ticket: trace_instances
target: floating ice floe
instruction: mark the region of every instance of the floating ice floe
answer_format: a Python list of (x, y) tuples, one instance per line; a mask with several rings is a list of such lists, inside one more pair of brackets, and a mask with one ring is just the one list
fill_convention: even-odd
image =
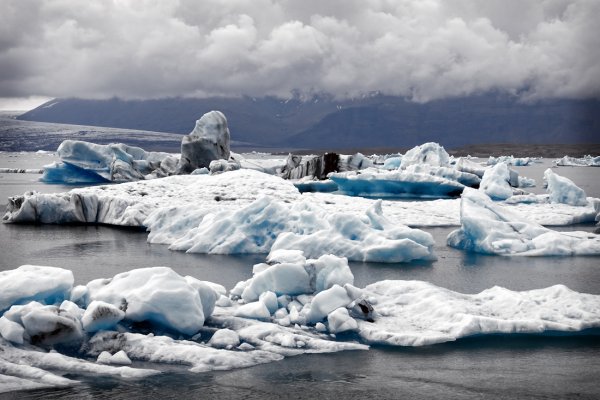
[(554, 203), (561, 203), (576, 206), (583, 206), (587, 205), (588, 201), (584, 190), (575, 185), (570, 179), (560, 176), (552, 171), (551, 169), (547, 169), (544, 173), (544, 179), (546, 183), (550, 201)]
[(494, 202), (482, 192), (470, 189), (466, 189), (463, 193), (461, 200), (461, 228), (450, 233), (447, 239), (448, 245), (465, 250), (489, 254), (509, 255), (542, 256), (595, 255), (600, 255), (600, 235), (583, 232), (558, 232), (529, 221), (520, 214), (503, 205)]
[(68, 298), (74, 282), (74, 278), (71, 271), (60, 268), (42, 266), (24, 265), (14, 270), (0, 271), (0, 313), (3, 312), (13, 305), (25, 304), (31, 301), (38, 301), (50, 303), (60, 302)]
[(594, 157), (590, 155), (585, 156), (580, 158), (565, 156), (563, 158), (559, 159), (553, 161), (555, 165), (560, 166), (600, 166), (600, 156)]
[(33, 346), (16, 346), (0, 338), (0, 393), (19, 390), (72, 386), (79, 382), (62, 376), (60, 374), (93, 374), (97, 376), (106, 376), (124, 379), (140, 379), (159, 374), (159, 370), (104, 365), (50, 351)]
[[(249, 253), (266, 253), (274, 249), (292, 249), (304, 251), (307, 257), (316, 258), (325, 254), (333, 254), (357, 261), (404, 262), (418, 259), (435, 260), (433, 253), (434, 240), (429, 233), (392, 223), (383, 216), (380, 202), (378, 202), (362, 216), (344, 213), (327, 214), (325, 210), (308, 202), (298, 202), (291, 205), (265, 197), (262, 197), (245, 207), (234, 211), (227, 210), (205, 214), (196, 227), (192, 227), (181, 237), (173, 241), (169, 248), (173, 250), (185, 251), (191, 253), (228, 254)], [(161, 234), (153, 223), (147, 224), (157, 237), (163, 238), (168, 237), (173, 238), (172, 234)]]
[(496, 157), (490, 156), (487, 161), (487, 165), (495, 165), (499, 163), (504, 163), (508, 165), (519, 166), (527, 166), (532, 164), (535, 160), (535, 158), (528, 157), (518, 158), (512, 156), (502, 156)]
[(368, 297), (374, 305), (377, 314), (373, 323), (357, 319), (359, 335), (365, 343), (401, 346), (420, 346), (451, 341), (475, 335), (496, 334), (536, 334), (558, 332), (567, 333), (600, 327), (600, 296), (575, 292), (561, 284), (543, 289), (517, 292), (497, 286), (472, 295), (454, 292), (425, 282), (413, 281), (382, 281), (367, 286), (363, 289), (364, 295)]
[[(301, 195), (292, 183), (277, 177), (251, 170), (238, 170), (216, 175), (196, 175), (172, 176), (160, 179), (74, 189), (66, 193), (52, 194), (43, 194), (32, 192), (10, 198), (6, 213), (2, 220), (6, 222), (30, 222), (64, 224), (73, 223), (107, 224), (121, 226), (144, 226), (144, 220), (153, 212), (159, 210), (168, 214), (166, 224), (172, 215), (181, 212), (190, 212), (190, 207), (194, 212), (212, 210), (216, 208), (236, 208), (250, 203), (262, 195), (270, 196), (285, 201), (297, 200)], [(186, 209), (178, 209), (182, 205)]]
[(457, 197), (462, 191), (465, 186), (456, 181), (427, 173), (423, 173), (399, 170), (395, 171), (367, 170), (356, 172), (334, 173), (330, 175), (330, 179), (338, 185), (339, 191), (346, 195), (384, 198), (389, 197), (411, 197), (438, 198)]
[(486, 167), (466, 157), (461, 157), (456, 160), (455, 168), (459, 171), (470, 173), (475, 175), (481, 178), (485, 174)]
[(518, 179), (518, 175), (511, 176), (512, 172), (504, 162), (500, 162), (485, 171), (480, 184), (479, 189), (480, 190), (493, 199), (498, 200), (505, 200), (513, 195), (513, 191), (512, 186), (518, 186), (518, 180), (515, 185), (511, 185), (511, 181), (514, 181), (515, 177)]
[[(171, 330), (191, 335), (199, 331), (214, 309), (215, 302), (220, 295), (209, 286), (200, 284), (192, 285), (186, 278), (182, 277), (167, 267), (152, 267), (132, 270), (118, 274), (109, 279), (97, 279), (88, 283), (86, 298), (88, 302), (87, 307), (91, 307), (90, 318), (96, 320), (95, 324), (88, 322), (84, 313), (84, 324), (93, 327), (92, 332), (103, 326), (110, 327), (110, 323), (117, 322), (121, 319), (137, 322), (146, 321)], [(117, 308), (117, 310), (103, 305), (104, 302)], [(123, 315), (117, 312), (122, 311)]]
[(356, 261), (383, 262), (406, 262), (419, 259), (426, 260), (436, 260), (433, 252), (434, 240), (429, 233), (416, 229), (412, 229), (401, 224), (394, 224), (383, 216), (381, 201), (377, 201), (366, 213), (366, 218), (347, 213), (336, 213), (327, 217), (328, 227), (309, 233), (300, 233), (296, 231), (283, 232), (276, 239), (272, 246), (271, 251), (283, 249), (303, 251), (306, 257), (315, 258), (325, 254), (330, 254)]
[(102, 145), (80, 141), (64, 140), (58, 148), (57, 153), (61, 160), (60, 162), (51, 164), (45, 167), (41, 181), (52, 183), (88, 183), (121, 182), (144, 180), (146, 175), (154, 174), (154, 176), (165, 176), (174, 172), (177, 162), (177, 158), (167, 153), (147, 152), (140, 148), (121, 144)]
[[(314, 260), (297, 259), (297, 254), (285, 253), (279, 256), (282, 262), (269, 266), (258, 265), (258, 271), (250, 280), (238, 283), (231, 293), (234, 298), (240, 297), (247, 303), (242, 305), (236, 304), (228, 308), (215, 311), (220, 325), (235, 326), (229, 319), (238, 314), (238, 310), (250, 305), (267, 307), (259, 290), (267, 290), (279, 293), (277, 310), (262, 318), (250, 317), (263, 327), (270, 321), (284, 327), (298, 325), (320, 332), (335, 334), (343, 332), (356, 334), (363, 343), (405, 346), (418, 346), (451, 341), (474, 335), (495, 334), (562, 332), (575, 332), (600, 327), (600, 296), (574, 292), (561, 285), (536, 290), (516, 292), (497, 286), (474, 295), (461, 294), (420, 281), (385, 281), (374, 283), (362, 289), (354, 287), (350, 278), (325, 286), (317, 287), (299, 283), (290, 291), (292, 281), (298, 278), (291, 272), (294, 267), (307, 271), (313, 271), (309, 266)], [(267, 278), (264, 274), (270, 270), (278, 270), (280, 279)], [(331, 258), (340, 272), (345, 262)], [(253, 295), (244, 297), (249, 291)], [(296, 347), (292, 341), (289, 347)]]
[(450, 166), (448, 153), (438, 143), (427, 143), (409, 150), (402, 158), (397, 170), (390, 170), (391, 162), (382, 169), (369, 168), (361, 171), (336, 173), (330, 174), (330, 179), (338, 185), (340, 192), (351, 196), (388, 197), (416, 197), (433, 198), (456, 197), (461, 193), (465, 186), (476, 187), (481, 183), (479, 177), (469, 172), (463, 172)]
[(447, 167), (450, 163), (450, 158), (444, 147), (439, 145), (438, 143), (428, 142), (413, 148), (408, 151), (402, 156), (401, 167), (404, 169), (411, 165), (420, 165), (425, 164), (436, 167)]

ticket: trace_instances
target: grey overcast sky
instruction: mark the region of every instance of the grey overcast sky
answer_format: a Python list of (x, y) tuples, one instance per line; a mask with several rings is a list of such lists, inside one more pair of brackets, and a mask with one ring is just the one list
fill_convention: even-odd
[(525, 99), (600, 97), (600, 0), (300, 0), (296, 1), (244, 0), (0, 0), (0, 103), (57, 97), (102, 98), (116, 96), (127, 98), (157, 98), (171, 96), (249, 95), (253, 96), (274, 95), (285, 97), (295, 88), (305, 93), (326, 92), (341, 96), (352, 96), (373, 91), (405, 96), (418, 102), (495, 90), (518, 94)]

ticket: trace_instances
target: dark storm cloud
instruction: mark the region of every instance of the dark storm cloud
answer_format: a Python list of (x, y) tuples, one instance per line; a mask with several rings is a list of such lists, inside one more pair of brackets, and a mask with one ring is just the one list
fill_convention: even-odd
[(417, 101), (496, 90), (518, 93), (525, 98), (567, 97), (597, 97), (600, 92), (600, 35), (597, 20), (600, 10), (600, 2), (595, 0), (507, 0), (489, 1), (467, 0), (271, 1), (265, 0), (199, 1), (129, 0), (99, 1), (60, 0), (3, 0), (0, 16), (0, 97), (37, 95), (54, 96), (149, 98), (172, 96), (239, 95), (288, 95), (295, 88), (309, 93), (323, 91), (345, 96), (375, 91), (407, 96)]

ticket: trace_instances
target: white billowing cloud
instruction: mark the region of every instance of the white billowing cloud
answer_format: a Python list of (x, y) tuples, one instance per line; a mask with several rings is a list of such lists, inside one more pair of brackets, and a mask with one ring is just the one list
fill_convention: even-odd
[(587, 98), (600, 96), (600, 0), (348, 0), (229, 0), (107, 0), (89, 1), (67, 0), (2, 0), (0, 16), (0, 97), (51, 96), (150, 98), (173, 96), (242, 95), (269, 95), (288, 96), (295, 88), (308, 93), (327, 92), (343, 97), (374, 91), (405, 96), (418, 101), (478, 93), (493, 90), (517, 94), (525, 98)]

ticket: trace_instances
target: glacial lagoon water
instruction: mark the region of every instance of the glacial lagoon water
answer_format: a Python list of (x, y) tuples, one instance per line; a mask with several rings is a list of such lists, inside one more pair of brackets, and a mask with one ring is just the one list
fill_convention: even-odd
[[(492, 398), (600, 398), (600, 335), (582, 336), (492, 336), (468, 338), (452, 343), (414, 348), (375, 347), (368, 351), (291, 357), (279, 362), (239, 370), (196, 374), (189, 373), (184, 366), (159, 366), (165, 374), (137, 382), (89, 376), (68, 376), (83, 382), (75, 387), (0, 394), (1, 399), (44, 398), (251, 398), (394, 398)], [(229, 289), (238, 281), (250, 277), (252, 265), (265, 259), (263, 255), (215, 256), (171, 252), (164, 246), (147, 244), (144, 231), (99, 226), (48, 226), (0, 224), (0, 270), (12, 269), (26, 263), (64, 267), (74, 271), (76, 283), (84, 283), (97, 277), (109, 277), (119, 272), (144, 266), (167, 265), (181, 274), (221, 283)], [(427, 229), (435, 236), (438, 261), (425, 263), (391, 264), (350, 263), (358, 286), (385, 279), (424, 280), (459, 292), (472, 293), (497, 285), (516, 290), (541, 288), (560, 283), (580, 292), (600, 294), (600, 261), (597, 257), (511, 258), (465, 253), (445, 246), (445, 237), (453, 228)], [(73, 187), (40, 184), (36, 174), (0, 174), (0, 207), (4, 207), (7, 196), (33, 189), (46, 192), (61, 192)], [(600, 197), (600, 168), (563, 167), (557, 173), (569, 177), (593, 196)], [(52, 159), (49, 155), (28, 155), (15, 158), (19, 168), (35, 168)], [(537, 192), (542, 192), (541, 175), (547, 165), (517, 167), (522, 174), (538, 180)], [(563, 229), (594, 230), (592, 223)], [(0, 153), (0, 161), (9, 155)]]

